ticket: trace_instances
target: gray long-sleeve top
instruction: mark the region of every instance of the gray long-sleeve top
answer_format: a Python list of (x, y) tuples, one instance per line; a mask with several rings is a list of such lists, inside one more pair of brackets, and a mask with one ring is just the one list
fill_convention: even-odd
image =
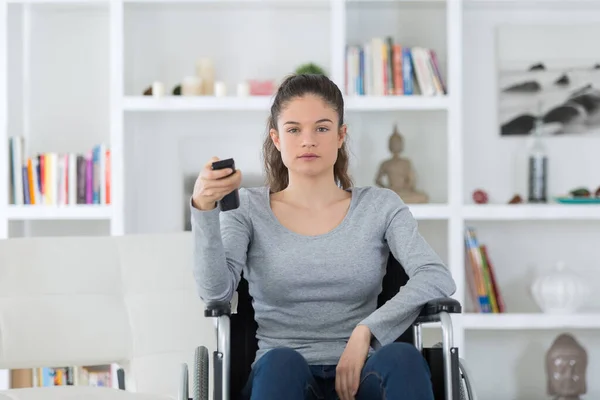
[[(314, 236), (301, 235), (288, 230), (277, 220), (270, 206), (268, 187), (241, 188), (239, 209), (222, 212), (218, 207), (208, 211), (199, 210), (190, 205), (195, 248), (193, 271), (200, 297), (207, 303), (215, 301), (231, 301), (242, 272), (249, 285), (250, 294), (253, 298), (259, 348), (256, 359), (272, 348), (286, 346), (299, 351), (310, 364), (337, 364), (351, 334), (358, 323), (370, 327), (375, 347), (393, 342), (412, 324), (424, 303), (432, 299), (453, 295), (456, 289), (455, 283), (447, 267), (419, 233), (417, 222), (399, 196), (390, 190), (376, 187), (351, 187), (352, 199), (347, 215), (337, 227), (325, 234)], [(395, 297), (377, 310), (377, 298), (380, 293), (390, 251), (404, 268), (410, 280)]]

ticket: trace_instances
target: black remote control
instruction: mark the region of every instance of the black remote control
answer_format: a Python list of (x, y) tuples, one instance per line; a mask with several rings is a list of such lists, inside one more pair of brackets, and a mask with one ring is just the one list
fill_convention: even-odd
[[(239, 193), (238, 189), (236, 189), (225, 196), (219, 203), (220, 207), (222, 211), (226, 211), (236, 209), (240, 206)], [(235, 163), (233, 159), (229, 158), (230, 159), (220, 160), (212, 163), (212, 169), (215, 170), (230, 168), (233, 170), (232, 174), (235, 173)]]

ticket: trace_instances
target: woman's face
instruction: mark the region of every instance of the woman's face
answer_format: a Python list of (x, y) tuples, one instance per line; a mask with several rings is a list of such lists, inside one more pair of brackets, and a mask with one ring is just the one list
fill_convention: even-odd
[(326, 174), (331, 174), (338, 155), (338, 149), (342, 146), (346, 132), (346, 126), (339, 127), (337, 112), (317, 95), (306, 95), (305, 96), (293, 99), (282, 109), (277, 122), (277, 130), (270, 130), (271, 138), (280, 152), (284, 163), (290, 172), (304, 175), (315, 176)]

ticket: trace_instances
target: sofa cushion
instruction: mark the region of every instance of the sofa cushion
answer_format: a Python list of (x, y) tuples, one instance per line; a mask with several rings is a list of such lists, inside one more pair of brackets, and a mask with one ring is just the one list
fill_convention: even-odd
[[(125, 369), (125, 386), (130, 393), (153, 393), (157, 397), (140, 397), (151, 399), (173, 398), (180, 387), (182, 363), (188, 363), (191, 385), (195, 348), (201, 345), (208, 347), (210, 355), (216, 348), (215, 319), (204, 317), (204, 305), (198, 295), (193, 272), (193, 237), (191, 231), (162, 234), (135, 234), (106, 237), (41, 237), (0, 240), (0, 368), (20, 368), (106, 365), (114, 363)], [(25, 398), (38, 399), (38, 392), (14, 391), (0, 393), (12, 400)], [(90, 392), (90, 396), (125, 396), (125, 392)], [(59, 396), (71, 396), (73, 388), (61, 388), (54, 392)], [(96, 398), (85, 395), (78, 398)]]
[(111, 237), (65, 237), (59, 238), (38, 237), (34, 238), (19, 238), (0, 241), (0, 368), (28, 368), (32, 366), (97, 365), (129, 359), (131, 355), (131, 335), (128, 311), (125, 305), (121, 276), (122, 270), (115, 239)]

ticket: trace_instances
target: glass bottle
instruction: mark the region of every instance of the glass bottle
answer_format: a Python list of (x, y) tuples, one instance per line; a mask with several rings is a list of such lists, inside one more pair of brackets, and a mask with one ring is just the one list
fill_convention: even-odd
[(532, 135), (532, 140), (528, 150), (528, 201), (534, 203), (547, 203), (548, 161), (547, 151), (544, 140), (542, 129), (543, 122), (541, 117), (537, 117), (535, 122), (535, 126)]

